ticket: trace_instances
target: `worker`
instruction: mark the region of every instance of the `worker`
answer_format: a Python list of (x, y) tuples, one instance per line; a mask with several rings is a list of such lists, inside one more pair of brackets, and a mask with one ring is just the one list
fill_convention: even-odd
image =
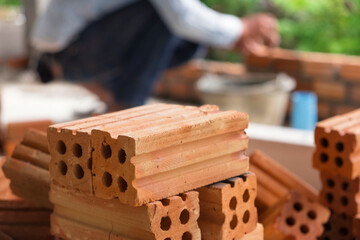
[(117, 103), (124, 108), (142, 105), (151, 93), (154, 84), (164, 70), (182, 64), (194, 57), (205, 47), (214, 47), (234, 50), (244, 54), (260, 54), (264, 46), (276, 46), (280, 42), (277, 30), (277, 21), (270, 15), (260, 14), (242, 18), (217, 12), (209, 8), (199, 0), (50, 0), (48, 6), (38, 17), (32, 33), (32, 44), (35, 49), (42, 53), (37, 68), (42, 81), (46, 82), (54, 78), (62, 78), (75, 82), (98, 82), (112, 92)]

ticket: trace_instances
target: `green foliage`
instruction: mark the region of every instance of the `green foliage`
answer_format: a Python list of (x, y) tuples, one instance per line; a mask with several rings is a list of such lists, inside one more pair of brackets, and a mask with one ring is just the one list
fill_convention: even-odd
[(360, 55), (360, 0), (202, 0), (209, 6), (221, 11), (241, 16), (251, 13), (264, 11), (274, 14), (279, 20), (280, 32), (282, 39), (281, 47), (301, 50)]
[(17, 6), (21, 5), (21, 0), (0, 0), (0, 7), (5, 6)]

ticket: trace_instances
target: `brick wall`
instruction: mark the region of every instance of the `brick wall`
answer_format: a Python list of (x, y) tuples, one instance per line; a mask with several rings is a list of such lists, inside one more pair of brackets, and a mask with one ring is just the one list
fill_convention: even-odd
[(252, 72), (284, 72), (293, 77), (297, 80), (297, 90), (307, 90), (314, 91), (318, 96), (319, 101), (318, 104), (319, 118), (324, 119), (332, 116), (350, 111), (360, 107), (360, 57), (354, 57), (334, 54), (314, 53), (275, 49), (266, 57), (248, 57), (246, 60), (246, 68), (241, 64), (207, 61), (193, 61), (180, 67), (167, 71), (158, 83), (156, 87), (155, 95), (161, 97), (169, 98), (180, 101), (200, 103), (199, 97), (195, 89), (195, 83), (203, 74), (208, 72), (224, 74), (241, 75), (247, 71)]
[(188, 63), (173, 69), (166, 71), (163, 75), (160, 80), (156, 85), (154, 94), (158, 97), (164, 98), (168, 98), (179, 101), (196, 103), (200, 103), (199, 95), (197, 93), (195, 85), (198, 79), (200, 79), (204, 74), (209, 73), (220, 74), (241, 75), (246, 72), (245, 67), (241, 64), (236, 64), (232, 63), (211, 61), (199, 60), (193, 60)]
[(284, 72), (293, 77), (297, 80), (297, 90), (308, 90), (313, 91), (318, 95), (319, 103), (318, 101), (319, 118), (322, 119), (338, 114), (350, 111), (360, 106), (360, 57), (354, 57), (342, 55), (304, 52), (277, 49), (273, 51), (266, 57), (247, 57), (246, 64), (248, 71), (253, 72)]

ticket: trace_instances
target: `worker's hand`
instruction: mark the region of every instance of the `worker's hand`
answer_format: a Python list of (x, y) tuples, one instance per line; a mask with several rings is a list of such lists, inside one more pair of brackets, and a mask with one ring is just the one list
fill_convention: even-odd
[(266, 14), (258, 14), (247, 17), (241, 19), (243, 23), (243, 31), (241, 36), (235, 46), (235, 50), (236, 50), (246, 55), (252, 55), (250, 54), (261, 56), (266, 54), (268, 47), (275, 47), (279, 45), (280, 41), (280, 37), (278, 33), (278, 24), (276, 19), (272, 15)]

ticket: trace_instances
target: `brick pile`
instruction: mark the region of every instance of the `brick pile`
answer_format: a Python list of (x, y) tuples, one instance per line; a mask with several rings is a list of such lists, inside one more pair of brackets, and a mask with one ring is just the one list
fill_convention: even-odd
[(256, 204), (259, 214), (260, 215), (280, 201), (289, 194), (290, 191), (293, 190), (303, 194), (308, 200), (312, 201), (316, 201), (318, 198), (318, 191), (316, 190), (310, 185), (295, 175), (276, 161), (259, 150), (256, 150), (251, 154), (250, 159), (251, 164), (250, 166), (250, 170), (255, 173), (258, 179), (258, 192), (256, 202)]
[[(263, 239), (262, 225), (257, 224), (257, 211), (254, 203), (256, 195), (256, 176), (248, 171), (249, 160), (245, 153), (248, 145), (248, 138), (244, 130), (248, 127), (248, 115), (234, 111), (222, 112), (215, 106), (192, 107), (162, 104), (156, 104), (126, 110), (81, 120), (50, 126), (48, 130), (48, 139), (51, 158), (49, 167), (51, 179), (50, 199), (54, 206), (54, 211), (51, 217), (51, 231), (56, 237), (64, 239), (180, 239), (200, 239), (206, 236), (210, 239), (236, 239), (241, 240)], [(205, 211), (199, 209), (210, 209)]]
[(5, 177), (1, 169), (1, 167), (5, 162), (5, 157), (4, 159), (0, 159), (0, 239), (5, 240), (49, 240), (53, 239), (50, 233), (50, 217), (51, 211), (48, 209), (34, 205), (34, 204), (24, 200), (13, 194), (10, 188), (10, 180)]
[(258, 150), (251, 154), (250, 160), (251, 164), (250, 170), (254, 172), (258, 178), (258, 196), (256, 200), (256, 205), (259, 212), (259, 221), (264, 224), (264, 229), (265, 239), (270, 240), (295, 239), (299, 240), (316, 239), (321, 236), (325, 229), (323, 225), (328, 221), (330, 214), (329, 210), (317, 202), (318, 196), (317, 191), (296, 176), (277, 162)]
[(332, 210), (332, 215), (329, 221), (326, 225), (326, 230), (321, 239), (328, 240), (335, 240), (360, 239), (358, 228), (358, 218), (357, 216), (360, 212), (360, 198), (359, 200), (360, 188), (359, 182), (360, 174), (360, 110), (356, 110), (346, 114), (336, 116), (318, 123), (315, 132), (315, 138), (316, 150), (313, 157), (313, 166), (320, 172), (322, 183), (322, 188), (320, 192), (320, 202)]

